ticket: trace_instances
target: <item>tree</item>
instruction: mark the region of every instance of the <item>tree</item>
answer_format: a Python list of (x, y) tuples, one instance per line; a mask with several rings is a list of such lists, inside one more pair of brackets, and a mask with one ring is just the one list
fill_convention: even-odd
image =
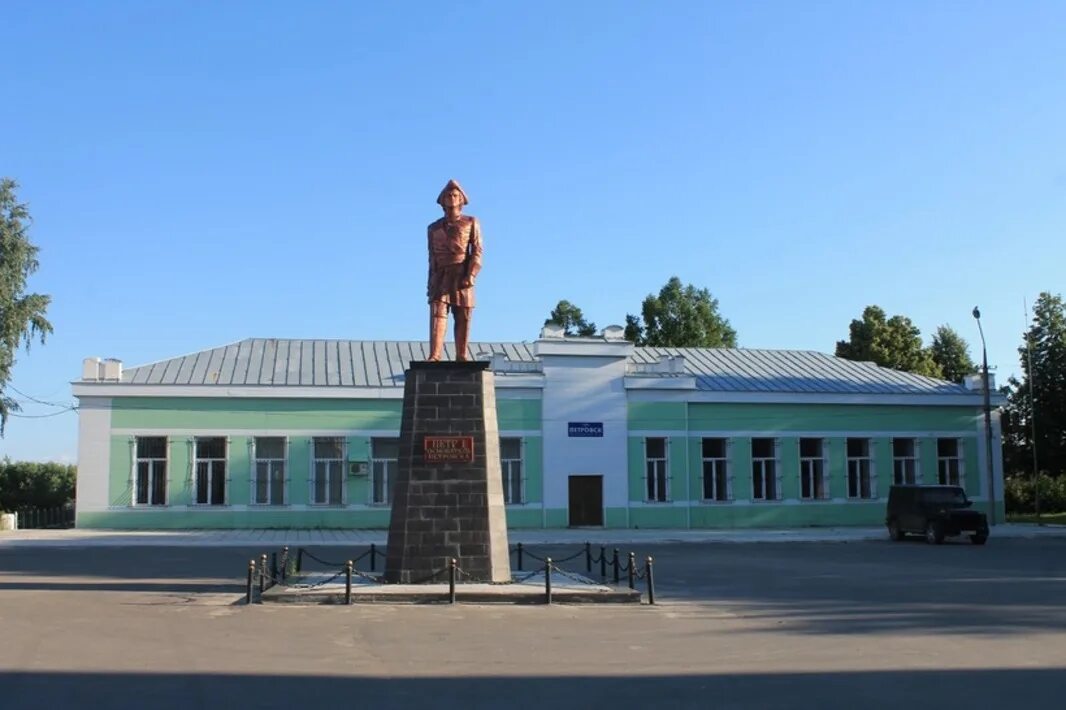
[(835, 353), (837, 357), (858, 361), (869, 361), (881, 366), (931, 377), (941, 377), (942, 373), (929, 350), (922, 347), (920, 331), (907, 317), (897, 315), (887, 318), (884, 310), (872, 304), (864, 309), (861, 320), (852, 320), (849, 328), (850, 336), (849, 341), (838, 341)]
[(570, 336), (574, 335), (587, 337), (596, 335), (597, 331), (596, 323), (585, 320), (581, 309), (567, 300), (560, 300), (556, 306), (551, 312), (549, 318), (545, 321), (544, 325), (555, 324), (563, 327), (565, 335)]
[(44, 315), (51, 300), (47, 295), (25, 292), (27, 278), (38, 269), (37, 248), (29, 241), (27, 233), (30, 217), (26, 205), (18, 203), (15, 192), (18, 183), (8, 178), (0, 178), (0, 437), (11, 413), (19, 411), (18, 403), (3, 392), (10, 381), (17, 350), (22, 345), (28, 350), (33, 339), (38, 336), (43, 345), (45, 336), (54, 330)]
[(718, 311), (718, 302), (706, 288), (698, 289), (692, 285), (683, 285), (678, 277), (674, 276), (666, 283), (657, 296), (650, 294), (644, 299), (642, 306), (642, 319), (627, 313), (625, 337), (638, 345), (662, 347), (736, 347), (736, 332), (729, 323)]
[(961, 384), (964, 377), (977, 372), (977, 368), (970, 356), (968, 344), (957, 332), (948, 325), (941, 325), (934, 336), (930, 348), (931, 357), (940, 369), (944, 378), (950, 381)]
[(50, 508), (65, 505), (73, 500), (75, 492), (76, 468), (72, 465), (52, 463), (14, 462), (5, 458), (0, 464), (0, 511), (14, 511), (25, 508)]
[(1033, 425), (1035, 412), (1037, 462), (1040, 469), (1057, 476), (1066, 472), (1066, 304), (1061, 296), (1042, 292), (1034, 305), (1031, 325), (1024, 335), (1025, 339), (1018, 349), (1023, 376), (1021, 381), (1012, 377), (1008, 384), (1008, 401), (1004, 413), (1004, 456), (1010, 472), (1030, 472), (1033, 467)]

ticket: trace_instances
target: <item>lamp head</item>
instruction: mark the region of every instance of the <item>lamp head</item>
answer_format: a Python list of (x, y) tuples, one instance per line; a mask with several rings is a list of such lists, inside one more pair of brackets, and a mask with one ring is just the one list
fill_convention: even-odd
[(979, 321), (981, 316), (979, 308), (975, 306), (972, 312), (973, 317)]

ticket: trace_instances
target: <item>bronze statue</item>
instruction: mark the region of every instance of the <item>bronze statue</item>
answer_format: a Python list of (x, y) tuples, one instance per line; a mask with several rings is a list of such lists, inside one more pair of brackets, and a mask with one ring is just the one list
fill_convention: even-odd
[(459, 184), (451, 179), (438, 195), (437, 202), (443, 209), (445, 216), (427, 226), (429, 264), (427, 294), (430, 307), (430, 350), (429, 361), (441, 360), (449, 309), (454, 319), (454, 335), (457, 361), (467, 361), (470, 323), (474, 304), (474, 282), (481, 268), (482, 243), (479, 223), (475, 217), (461, 214), (462, 209), (469, 201)]

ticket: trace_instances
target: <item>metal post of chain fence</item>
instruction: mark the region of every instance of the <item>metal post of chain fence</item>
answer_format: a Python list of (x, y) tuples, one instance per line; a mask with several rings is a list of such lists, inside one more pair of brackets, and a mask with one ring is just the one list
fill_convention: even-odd
[(246, 603), (248, 605), (252, 604), (253, 598), (253, 587), (256, 570), (256, 565), (254, 559), (249, 561), (247, 576)]
[(613, 548), (613, 557), (612, 561), (613, 569), (613, 583), (617, 585), (620, 580), (619, 557), (619, 552), (618, 548)]
[(259, 578), (259, 592), (261, 596), (266, 587), (267, 567), (267, 556), (264, 552), (260, 557)]
[(523, 571), (523, 543), (518, 541), (517, 546), (517, 571)]
[(628, 556), (628, 585), (631, 590), (635, 589), (635, 552), (630, 552)]
[(586, 570), (590, 575), (592, 571), (592, 564), (591, 543), (587, 541), (585, 544)]
[(545, 596), (546, 604), (551, 605), (552, 603), (552, 586), (551, 581), (552, 559), (548, 556), (545, 561)]
[(298, 574), (302, 569), (302, 562), (304, 550), (301, 546), (297, 551), (297, 554), (295, 570)]
[(600, 564), (600, 574), (602, 582), (606, 582), (607, 578), (606, 567), (606, 547), (601, 545), (600, 548), (599, 558)]
[(278, 556), (276, 551), (271, 551), (271, 584), (274, 585), (274, 580), (278, 579)]
[(370, 547), (370, 571), (376, 571), (376, 558), (377, 554), (376, 549), (376, 544), (371, 542)]
[(649, 555), (646, 560), (646, 569), (645, 573), (648, 595), (648, 601), (649, 605), (655, 605), (655, 596), (653, 570), (653, 558)]
[(346, 582), (345, 587), (345, 605), (352, 605), (352, 584), (353, 562), (352, 560), (347, 560), (345, 567)]
[(457, 558), (451, 558), (449, 564), (449, 604), (456, 604), (456, 586), (457, 564)]
[(283, 547), (281, 563), (281, 578), (284, 582), (287, 578), (288, 563), (289, 551), (289, 546)]

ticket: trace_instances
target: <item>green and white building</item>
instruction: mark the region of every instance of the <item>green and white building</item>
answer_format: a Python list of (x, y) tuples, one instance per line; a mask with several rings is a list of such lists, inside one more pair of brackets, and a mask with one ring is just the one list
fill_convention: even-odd
[[(894, 481), (962, 484), (978, 508), (988, 509), (990, 474), (995, 484), (998, 520), (1003, 518), (999, 416), (993, 411), (993, 462), (988, 462), (980, 377), (961, 385), (806, 351), (634, 347), (612, 326), (597, 338), (571, 338), (547, 328), (534, 343), (474, 343), (469, 356), (489, 360), (495, 373), (505, 497), (509, 527), (720, 528), (863, 525), (882, 524), (888, 487)], [(405, 374), (409, 361), (426, 359), (426, 342), (250, 339), (130, 369), (117, 360), (88, 359), (73, 391), (79, 402), (77, 526), (90, 528), (387, 528)]]

